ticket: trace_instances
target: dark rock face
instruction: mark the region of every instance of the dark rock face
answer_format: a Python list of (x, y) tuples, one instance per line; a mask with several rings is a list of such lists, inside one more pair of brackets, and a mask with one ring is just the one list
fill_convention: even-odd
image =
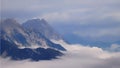
[(1, 41), (0, 45), (1, 43), (0, 48), (0, 56), (5, 57), (11, 57), (11, 59), (15, 60), (19, 60), (30, 59), (34, 61), (43, 60), (47, 60), (56, 59), (58, 55), (59, 56), (60, 56), (64, 55), (59, 51), (49, 48), (48, 49), (40, 48), (32, 49), (28, 48), (20, 49), (14, 44), (12, 44), (9, 42), (5, 40), (1, 39)]

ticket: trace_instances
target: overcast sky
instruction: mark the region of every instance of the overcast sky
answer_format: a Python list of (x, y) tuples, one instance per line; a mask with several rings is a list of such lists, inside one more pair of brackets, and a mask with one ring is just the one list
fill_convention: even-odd
[[(120, 4), (120, 0), (0, 0), (2, 5), (2, 7), (0, 7), (0, 11), (2, 12), (2, 18), (14, 18), (18, 19), (18, 20), (23, 22), (28, 19), (35, 18), (43, 18), (47, 20), (50, 24), (54, 24), (55, 25), (59, 24), (60, 27), (62, 26), (62, 27), (66, 29), (66, 31), (63, 31), (61, 28), (58, 28), (58, 30), (62, 30), (61, 32), (65, 34), (70, 33), (70, 32), (79, 36), (92, 37), (100, 37), (107, 36), (120, 37)], [(63, 25), (70, 25), (68, 26), (63, 27)], [(72, 28), (70, 27), (74, 27), (75, 28)]]
[[(120, 0), (99, 0), (101, 1), (93, 0), (33, 0), (35, 1), (31, 0), (1, 0), (2, 5), (1, 9), (3, 17), (7, 17), (28, 18), (33, 18), (37, 17), (41, 18), (42, 17), (53, 22), (54, 21), (65, 21), (63, 22), (67, 21), (78, 21), (80, 22), (80, 21), (93, 20), (91, 19), (97, 20), (101, 20), (106, 18), (110, 18), (117, 21), (120, 21), (120, 10), (119, 8), (120, 4)], [(85, 24), (85, 22), (81, 22), (81, 23), (81, 24)], [(69, 22), (65, 22), (67, 23)]]
[[(112, 39), (116, 40), (120, 40), (120, 0), (0, 0), (1, 4), (0, 9), (1, 14), (0, 14), (2, 18), (16, 18), (20, 23), (23, 22), (28, 19), (35, 18), (43, 18), (46, 20), (55, 28), (62, 34), (69, 35), (70, 33), (79, 36), (85, 37), (101, 38), (105, 39), (108, 38), (107, 40)], [(119, 68), (120, 66), (120, 52), (112, 53), (110, 53), (101, 49), (102, 48), (94, 47), (87, 47), (80, 45), (69, 45), (70, 47), (70, 51), (68, 47), (68, 51), (65, 56), (61, 57), (61, 59), (50, 61), (31, 62), (25, 61), (20, 61), (16, 62), (0, 58), (1, 63), (0, 66), (3, 66), (3, 68), (41, 68), (39, 67), (46, 68)], [(120, 45), (114, 44), (113, 44), (110, 49), (111, 50), (112, 50), (120, 46)], [(67, 44), (63, 44), (64, 46)]]

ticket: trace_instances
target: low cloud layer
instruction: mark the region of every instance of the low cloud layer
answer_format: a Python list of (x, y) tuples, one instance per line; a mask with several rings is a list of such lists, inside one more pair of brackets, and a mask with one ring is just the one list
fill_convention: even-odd
[(69, 51), (65, 52), (65, 56), (59, 57), (61, 59), (56, 59), (47, 61), (46, 59), (46, 61), (32, 62), (28, 60), (18, 61), (13, 61), (8, 59), (4, 59), (0, 58), (0, 62), (1, 62), (0, 66), (3, 68), (119, 68), (120, 66), (120, 52), (116, 52), (112, 53), (105, 51), (100, 48), (94, 47), (87, 47), (80, 45), (76, 44), (72, 45), (69, 45), (65, 43), (61, 41), (60, 40), (60, 44), (62, 42), (62, 43), (68, 50)]

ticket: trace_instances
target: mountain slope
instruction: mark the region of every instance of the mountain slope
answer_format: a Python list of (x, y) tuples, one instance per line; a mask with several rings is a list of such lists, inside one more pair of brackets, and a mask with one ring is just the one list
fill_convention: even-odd
[(57, 58), (57, 56), (61, 56), (64, 55), (60, 52), (56, 50), (49, 48), (46, 49), (42, 48), (31, 49), (29, 48), (19, 49), (16, 45), (9, 42), (5, 40), (1, 39), (0, 38), (1, 42), (0, 45), (1, 43), (0, 48), (0, 56), (4, 58), (7, 57), (11, 57), (12, 60), (19, 60), (30, 59), (34, 61), (43, 60), (48, 60)]
[(19, 23), (18, 25), (18, 22), (16, 20), (12, 19), (7, 19), (1, 22), (2, 27), (0, 29), (1, 34), (0, 37), (1, 35), (0, 39), (1, 38), (10, 42), (11, 43), (13, 43), (20, 47), (22, 46), (27, 47), (36, 47), (34, 46), (45, 48), (52, 48), (65, 51), (65, 47), (64, 49), (61, 45), (57, 44), (55, 44), (48, 39), (42, 34), (36, 31), (31, 30), (23, 28)]
[(16, 20), (12, 19), (8, 19), (1, 21), (0, 25), (1, 23), (0, 33), (1, 31), (0, 38), (2, 38), (11, 42), (12, 43), (14, 43), (20, 46), (24, 45), (25, 46), (29, 45), (29, 42), (28, 44), (27, 39), (28, 35), (24, 28), (21, 28), (23, 27), (19, 24), (18, 23)]

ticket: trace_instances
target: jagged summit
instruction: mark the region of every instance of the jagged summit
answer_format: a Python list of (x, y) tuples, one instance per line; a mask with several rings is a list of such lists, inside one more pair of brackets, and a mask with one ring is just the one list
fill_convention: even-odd
[(50, 39), (54, 39), (57, 40), (62, 39), (60, 35), (49, 25), (45, 19), (32, 19), (30, 20), (29, 20), (22, 24), (24, 28), (33, 30), (38, 32), (42, 34), (46, 37)]
[(21, 25), (14, 19), (9, 19), (11, 18), (3, 20), (0, 21), (1, 23), (1, 28), (8, 26), (6, 27), (12, 27), (10, 28), (15, 27), (19, 27), (17, 26), (21, 27)]

